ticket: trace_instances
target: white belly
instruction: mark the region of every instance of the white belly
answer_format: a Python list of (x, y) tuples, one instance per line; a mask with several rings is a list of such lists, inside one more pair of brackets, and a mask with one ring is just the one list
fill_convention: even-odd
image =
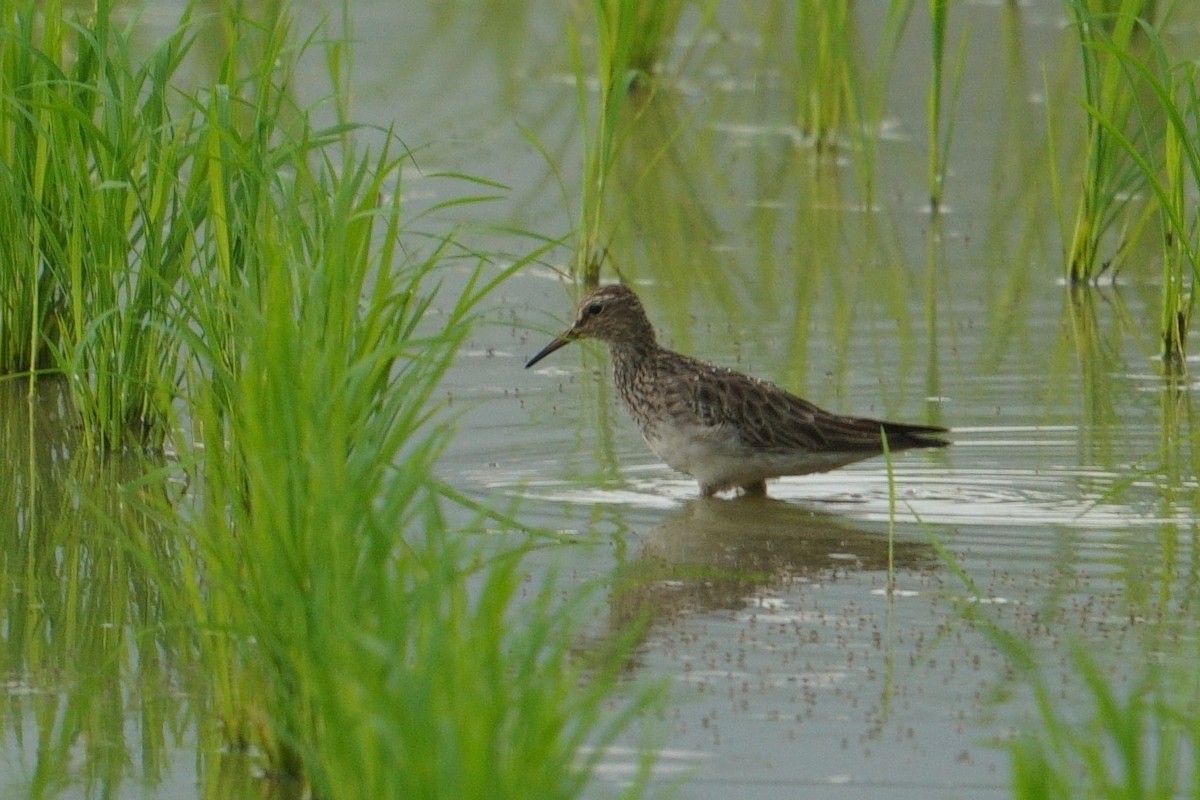
[(769, 478), (827, 471), (864, 458), (871, 453), (832, 451), (765, 451), (748, 448), (730, 428), (672, 424), (660, 424), (651, 431), (643, 431), (644, 439), (655, 454), (674, 469), (694, 477), (702, 487), (711, 487), (717, 490), (738, 486), (746, 486)]

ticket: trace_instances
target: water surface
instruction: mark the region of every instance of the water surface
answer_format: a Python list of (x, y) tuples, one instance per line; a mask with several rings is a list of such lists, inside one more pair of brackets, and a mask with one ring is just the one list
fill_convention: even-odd
[[(955, 446), (883, 459), (770, 484), (771, 499), (698, 499), (695, 483), (655, 460), (614, 400), (601, 347), (575, 344), (527, 371), (522, 364), (571, 319), (575, 289), (562, 275), (572, 255), (565, 243), (503, 285), (443, 387), (459, 429), (440, 466), (446, 479), (471, 498), (515, 509), (522, 523), (566, 535), (529, 562), (563, 577), (565, 593), (601, 580), (612, 584), (592, 625), (597, 634), (648, 616), (652, 622), (630, 665), (630, 680), (673, 679), (666, 710), (645, 725), (663, 749), (655, 776), (687, 798), (1008, 798), (1009, 758), (997, 745), (1032, 716), (1005, 658), (962, 617), (973, 605), (1044, 655), (1065, 695), (1079, 689), (1067, 645), (1083, 641), (1119, 684), (1154, 649), (1154, 624), (1192, 606), (1195, 479), (1191, 466), (1192, 385), (1167, 379), (1157, 361), (1155, 265), (1129, 267), (1116, 287), (1071, 292), (1058, 282), (1063, 234), (1048, 183), (1047, 102), (1062, 131), (1079, 122), (1076, 72), (1058, 1), (957, 4), (951, 42), (969, 36), (942, 214), (930, 216), (924, 181), (928, 23), (917, 9), (893, 69), (867, 197), (856, 143), (818, 154), (798, 124), (789, 3), (725, 4), (711, 27), (686, 16), (660, 91), (639, 101), (618, 170), (604, 279), (634, 284), (669, 346), (776, 382), (836, 411), (950, 425)], [(396, 130), (416, 155), (403, 192), (413, 214), (465, 190), (438, 172), (466, 172), (508, 185), (499, 199), (415, 222), (418, 231), (455, 226), (499, 268), (536, 245), (513, 230), (570, 241), (581, 170), (580, 116), (564, 25), (587, 23), (553, 3), (355, 2), (355, 114)], [(215, 734), (186, 709), (198, 681), (168, 642), (149, 647), (131, 633), (148, 628), (154, 601), (134, 580), (90, 603), (60, 597), (64, 609), (92, 608), (95, 617), (66, 623), (125, 640), (102, 651), (132, 654), (82, 683), (76, 639), (56, 631), (21, 632), (18, 620), (38, 614), (20, 602), (78, 569), (111, 576), (131, 567), (103, 545), (103, 532), (57, 523), (52, 557), (9, 551), (3, 578), (11, 589), (3, 791), (67, 797), (193, 797), (197, 782), (220, 782), (205, 758)], [(77, 456), (66, 446), (10, 464), (19, 532), (41, 519), (69, 520)], [(872, 67), (884, 4), (856, 3), (863, 69)], [(618, 787), (633, 773), (635, 735), (602, 762), (605, 785)], [(96, 714), (88, 744), (55, 739), (71, 713)], [(31, 503), (21, 466), (32, 462), (50, 488)], [(32, 448), (27, 425), (8, 426), (9, 451)], [(1079, 141), (1068, 136), (1057, 152), (1068, 169)], [(325, 6), (300, 4), (302, 18), (317, 20)], [(448, 286), (476, 265), (467, 258)]]

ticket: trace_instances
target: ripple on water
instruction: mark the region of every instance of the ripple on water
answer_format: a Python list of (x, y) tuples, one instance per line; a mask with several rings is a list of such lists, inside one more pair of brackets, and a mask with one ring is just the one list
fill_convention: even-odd
[[(815, 515), (849, 529), (861, 544), (885, 540), (887, 527), (894, 519), (898, 538), (923, 544), (932, 536), (1004, 576), (1031, 570), (1041, 575), (1040, 565), (1060, 562), (1068, 553), (1093, 581), (1092, 590), (1119, 577), (1137, 554), (1149, 552), (1160, 531), (1191, 519), (1190, 497), (1197, 483), (1191, 475), (1164, 478), (1151, 467), (1134, 465), (1128, 453), (1155, 454), (1161, 432), (1152, 426), (1126, 428), (1122, 436), (1123, 457), (1101, 465), (1087, 462), (1079, 429), (1071, 426), (999, 426), (954, 429), (955, 445), (944, 450), (902, 453), (893, 462), (895, 504), (891, 501), (886, 461), (876, 458), (828, 473), (778, 479), (770, 483), (770, 503), (751, 499), (706, 504), (698, 515), (696, 482), (659, 463), (647, 462), (643, 444), (628, 438), (615, 457), (624, 467), (604, 481), (563, 477), (563, 462), (541, 454), (515, 467), (512, 461), (473, 477), (490, 491), (520, 498), (552, 515), (564, 508), (630, 509), (626, 523), (650, 541), (662, 538), (655, 533), (663, 524), (689, 529), (694, 543), (698, 525), (715, 547), (759, 539), (787, 549), (786, 541), (821, 539), (821, 564), (833, 568), (843, 533), (818, 531), (803, 515)], [(987, 592), (1011, 594), (1013, 588), (1006, 583)], [(1163, 483), (1182, 499), (1173, 502)], [(856, 550), (850, 560), (860, 562), (864, 555)]]
[[(897, 457), (892, 470), (897, 494), (892, 512), (886, 464), (879, 458), (832, 472), (778, 479), (768, 484), (771, 497), (864, 521), (887, 522), (894, 513), (897, 521), (957, 526), (1062, 526), (1078, 528), (1149, 526), (1184, 518), (1186, 511), (1164, 514), (1160, 504), (1149, 503), (1154, 481), (1131, 481), (1129, 468), (1076, 467), (1046, 459), (1046, 451), (1077, 444), (1070, 427), (974, 429), (954, 433), (988, 437), (956, 442), (954, 449), (964, 454), (906, 454)], [(647, 509), (670, 509), (697, 497), (696, 483), (655, 462), (623, 468), (624, 485), (619, 487), (590, 486), (537, 473), (553, 468), (557, 462), (541, 462), (516, 471), (476, 476), (489, 489), (539, 502), (594, 506), (598, 504)], [(995, 451), (1013, 450), (1037, 451), (1040, 457), (1023, 459), (1036, 466), (1014, 466), (1011, 453), (998, 458)], [(1118, 499), (1116, 487), (1126, 488)]]

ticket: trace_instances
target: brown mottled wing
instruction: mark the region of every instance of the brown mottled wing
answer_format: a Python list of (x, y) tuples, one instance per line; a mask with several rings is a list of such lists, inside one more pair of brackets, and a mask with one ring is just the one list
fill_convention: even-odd
[(884, 422), (873, 419), (833, 414), (773, 384), (755, 379), (733, 371), (693, 361), (689, 366), (695, 370), (694, 379), (686, 383), (689, 388), (688, 404), (704, 424), (734, 429), (742, 441), (751, 448), (767, 450), (850, 451), (882, 451), (881, 428), (887, 431), (890, 449), (897, 450), (913, 447), (941, 446), (947, 443), (936, 435), (945, 431), (937, 427)]

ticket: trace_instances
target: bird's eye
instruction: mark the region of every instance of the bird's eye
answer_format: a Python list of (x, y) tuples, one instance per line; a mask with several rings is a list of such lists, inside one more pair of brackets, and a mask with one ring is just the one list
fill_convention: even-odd
[(586, 312), (589, 316), (595, 316), (601, 313), (603, 309), (602, 304), (598, 303), (593, 303), (587, 307)]

